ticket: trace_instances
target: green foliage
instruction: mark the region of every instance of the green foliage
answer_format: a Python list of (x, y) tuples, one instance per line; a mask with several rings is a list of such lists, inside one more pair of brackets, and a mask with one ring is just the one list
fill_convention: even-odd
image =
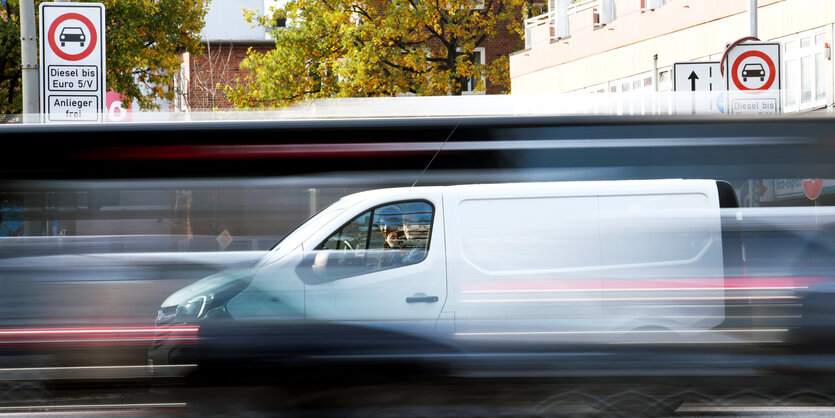
[[(154, 99), (174, 99), (173, 80), (179, 68), (179, 53), (185, 51), (195, 54), (200, 52), (200, 32), (203, 27), (208, 0), (102, 0), (106, 10), (106, 45), (107, 87), (121, 93), (123, 101), (130, 102), (136, 99), (141, 109), (152, 109)], [(8, 0), (5, 7), (0, 13), (0, 114), (7, 115), (22, 112), (21, 92), (19, 0)], [(35, 12), (38, 13), (38, 6), (43, 0), (35, 0)]]
[[(5, 5), (0, 11), (0, 115), (18, 114), (22, 112), (21, 67), (21, 46), (19, 20), (18, 13), (19, 9), (18, 0), (8, 0)], [(2, 116), (4, 121), (9, 116)]]
[[(422, 95), (458, 95), (468, 78), (485, 79), (509, 89), (507, 58), (499, 59), (486, 66), (473, 62), (473, 51), (500, 30), (521, 36), (522, 12), (527, 0), (331, 0), (291, 0), (282, 7), (259, 18), (250, 10), (246, 18), (268, 28), (276, 43), (275, 49), (263, 54), (250, 51), (240, 67), (250, 73), (225, 90), (228, 98), (236, 108), (267, 108), (287, 105), (299, 100), (316, 98), (390, 96), (407, 93)], [(280, 17), (286, 19), (288, 28), (275, 28), (273, 22)], [(481, 82), (478, 90), (486, 88)]]

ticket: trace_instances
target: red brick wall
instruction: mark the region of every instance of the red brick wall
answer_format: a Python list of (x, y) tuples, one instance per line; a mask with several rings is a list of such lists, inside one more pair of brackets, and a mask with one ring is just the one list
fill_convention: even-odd
[(190, 73), (189, 77), (188, 102), (191, 110), (214, 109), (230, 109), (231, 105), (223, 92), (223, 86), (234, 85), (236, 79), (243, 80), (248, 72), (240, 70), (240, 62), (245, 58), (250, 47), (255, 51), (263, 53), (275, 47), (271, 45), (258, 45), (254, 46), (242, 44), (218, 43), (204, 44), (204, 53), (199, 56), (191, 56), (189, 66)]
[[(482, 45), (485, 49), (485, 64), (491, 63), (496, 59), (502, 57), (507, 57), (512, 52), (520, 50), (524, 48), (524, 41), (522, 37), (516, 34), (511, 33), (502, 25), (496, 35), (486, 40)], [(505, 89), (509, 90), (509, 86), (504, 87), (495, 85), (487, 81), (486, 89), (488, 94), (500, 94), (505, 92)]]

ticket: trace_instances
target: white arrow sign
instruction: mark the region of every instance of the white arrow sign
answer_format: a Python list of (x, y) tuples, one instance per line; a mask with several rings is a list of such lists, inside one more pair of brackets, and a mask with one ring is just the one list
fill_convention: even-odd
[(705, 61), (703, 62), (681, 62), (673, 64), (673, 89), (676, 93), (675, 101), (677, 114), (719, 114), (724, 113), (724, 82), (720, 70), (719, 61)]
[(704, 62), (681, 62), (673, 64), (674, 91), (678, 92), (685, 91), (720, 91), (724, 90), (724, 81), (720, 72), (718, 61), (706, 61)]

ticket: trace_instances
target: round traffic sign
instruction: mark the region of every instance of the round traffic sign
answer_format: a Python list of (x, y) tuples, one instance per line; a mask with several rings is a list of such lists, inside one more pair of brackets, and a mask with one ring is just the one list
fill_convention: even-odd
[[(732, 79), (736, 87), (740, 90), (768, 90), (774, 82), (776, 78), (776, 72), (774, 63), (769, 56), (761, 51), (755, 50), (742, 53), (734, 61), (731, 71)], [(741, 83), (739, 76), (739, 67), (745, 59), (750, 57), (756, 57), (762, 59), (764, 63), (768, 66), (769, 71), (768, 78), (763, 85), (758, 88), (750, 88)]]
[[(85, 58), (91, 54), (95, 49), (97, 41), (97, 34), (93, 23), (84, 15), (77, 13), (67, 13), (60, 16), (53, 21), (49, 28), (47, 37), (49, 45), (53, 52), (59, 57), (68, 61), (77, 61)], [(69, 54), (61, 50), (57, 45), (55, 39), (55, 33), (60, 24), (68, 20), (75, 20), (79, 21), (85, 25), (90, 33), (90, 37), (87, 48), (78, 54)]]
[(802, 185), (804, 193), (809, 199), (813, 200), (817, 199), (820, 195), (822, 191), (823, 183), (823, 179), (802, 179)]

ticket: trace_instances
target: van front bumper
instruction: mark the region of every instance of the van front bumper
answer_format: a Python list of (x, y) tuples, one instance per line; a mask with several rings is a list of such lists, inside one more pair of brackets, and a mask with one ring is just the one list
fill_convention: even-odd
[(194, 350), (198, 343), (198, 333), (199, 327), (195, 325), (175, 323), (174, 310), (164, 308), (159, 311), (155, 324), (156, 329), (154, 339), (146, 354), (146, 369), (151, 377), (182, 377), (197, 367), (194, 356)]

